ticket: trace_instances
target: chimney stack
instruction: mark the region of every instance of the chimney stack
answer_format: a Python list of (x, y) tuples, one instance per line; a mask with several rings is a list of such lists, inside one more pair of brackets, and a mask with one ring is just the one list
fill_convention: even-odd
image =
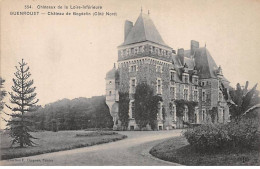
[(124, 39), (125, 41), (129, 33), (133, 27), (133, 22), (127, 20), (125, 21), (124, 34)]
[(183, 66), (184, 64), (184, 50), (185, 49), (181, 48), (179, 50), (178, 48), (177, 54), (178, 58)]
[(199, 42), (194, 40), (191, 40), (191, 55), (194, 55), (195, 54), (195, 50), (199, 48)]

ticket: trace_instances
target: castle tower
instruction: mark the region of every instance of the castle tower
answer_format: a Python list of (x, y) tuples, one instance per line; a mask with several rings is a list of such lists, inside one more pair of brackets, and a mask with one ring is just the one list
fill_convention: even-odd
[(135, 121), (134, 94), (136, 85), (145, 81), (148, 85), (152, 86), (154, 90), (154, 94), (160, 95), (164, 101), (158, 104), (158, 130), (164, 129), (164, 124), (163, 124), (165, 120), (162, 115), (163, 107), (168, 110), (168, 95), (169, 91), (168, 85), (163, 85), (163, 82), (169, 80), (169, 68), (172, 63), (172, 48), (166, 45), (158, 31), (155, 26), (149, 15), (142, 13), (141, 12), (138, 18), (134, 25), (129, 21), (125, 21), (125, 30), (124, 41), (118, 48), (118, 60), (120, 79), (120, 86), (119, 90), (123, 92), (129, 92), (130, 99), (129, 108), (129, 115), (130, 119), (129, 124), (129, 129), (136, 129), (137, 127)]

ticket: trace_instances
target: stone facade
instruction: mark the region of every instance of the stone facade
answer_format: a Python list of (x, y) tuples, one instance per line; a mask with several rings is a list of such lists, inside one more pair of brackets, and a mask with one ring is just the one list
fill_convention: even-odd
[[(185, 127), (184, 122), (195, 123), (224, 123), (229, 121), (229, 110), (226, 102), (220, 90), (223, 85), (227, 87), (229, 83), (223, 76), (221, 68), (217, 66), (206, 47), (200, 48), (198, 42), (191, 40), (191, 50), (178, 49), (177, 55), (173, 49), (164, 43), (160, 35), (148, 15), (141, 14), (133, 27), (130, 21), (126, 21), (125, 28), (125, 40), (123, 44), (118, 47), (118, 57), (117, 68), (115, 67), (106, 74), (106, 102), (109, 108), (114, 121), (114, 129), (120, 127), (120, 122), (118, 118), (118, 92), (128, 92), (130, 97), (129, 108), (129, 130), (139, 129), (134, 120), (134, 95), (136, 86), (141, 83), (145, 82), (153, 87), (154, 93), (161, 96), (163, 101), (158, 104), (158, 130), (166, 129), (181, 128)], [(182, 117), (177, 117), (175, 100), (183, 100), (197, 102), (194, 114), (194, 120), (190, 122), (190, 118), (187, 113), (186, 107)], [(217, 108), (218, 112), (213, 122), (209, 113), (213, 107)], [(162, 112), (163, 108), (165, 111), (165, 117), (163, 120)]]

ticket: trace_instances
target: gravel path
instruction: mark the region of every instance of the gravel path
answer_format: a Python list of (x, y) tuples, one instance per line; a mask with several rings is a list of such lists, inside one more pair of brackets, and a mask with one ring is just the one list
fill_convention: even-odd
[(111, 166), (150, 166), (157, 165), (161, 166), (170, 165), (179, 165), (176, 164), (160, 160), (153, 157), (148, 153), (150, 149), (157, 144), (170, 137), (180, 136), (182, 130), (173, 130), (169, 131), (132, 131), (118, 132), (128, 136), (126, 139), (114, 142), (82, 148), (45, 154), (8, 160), (0, 161), (0, 165), (38, 165), (36, 166), (48, 165), (52, 166), (54, 165), (67, 166), (71, 165), (100, 166), (108, 165)]

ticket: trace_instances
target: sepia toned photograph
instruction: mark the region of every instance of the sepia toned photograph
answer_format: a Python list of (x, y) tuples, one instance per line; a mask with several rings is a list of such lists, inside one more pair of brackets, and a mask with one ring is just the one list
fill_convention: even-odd
[(0, 61), (0, 166), (7, 166), (260, 166), (260, 98), (259, 94), (260, 32), (260, 0), (254, 0), (84, 0), (1, 0)]

